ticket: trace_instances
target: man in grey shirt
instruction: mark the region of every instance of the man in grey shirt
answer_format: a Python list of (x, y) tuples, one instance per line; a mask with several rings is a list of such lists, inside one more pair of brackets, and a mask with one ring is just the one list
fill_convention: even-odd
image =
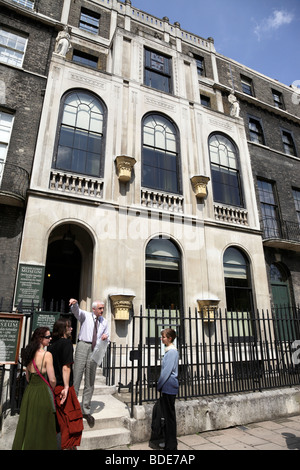
[(91, 413), (91, 401), (94, 389), (95, 376), (96, 376), (97, 363), (91, 359), (92, 353), (95, 345), (101, 341), (105, 341), (109, 339), (108, 324), (107, 320), (103, 317), (104, 307), (104, 303), (98, 300), (93, 302), (92, 307), (93, 312), (88, 312), (80, 309), (76, 299), (71, 298), (69, 302), (71, 310), (75, 317), (81, 324), (75, 353), (74, 370), (74, 387), (77, 397), (84, 372), (85, 374), (85, 380), (82, 401), (82, 408), (83, 416), (87, 421), (90, 427), (94, 427), (94, 419)]

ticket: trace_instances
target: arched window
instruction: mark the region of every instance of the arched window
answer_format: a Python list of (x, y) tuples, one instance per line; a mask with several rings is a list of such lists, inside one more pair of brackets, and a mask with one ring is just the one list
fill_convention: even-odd
[(229, 247), (225, 252), (223, 260), (226, 296), (226, 302), (228, 317), (232, 319), (229, 323), (229, 328), (230, 332), (229, 336), (234, 337), (251, 337), (252, 335), (251, 313), (253, 309), (252, 293), (249, 263), (245, 255), (238, 249), (234, 247)]
[(181, 257), (178, 249), (172, 241), (166, 238), (160, 237), (152, 239), (148, 244), (146, 251), (146, 307), (155, 308), (180, 308), (181, 304)]
[[(176, 329), (179, 334), (179, 319), (182, 303), (181, 255), (175, 244), (167, 238), (161, 236), (153, 239), (148, 243), (146, 250), (146, 308), (150, 308), (149, 312), (150, 316), (160, 315), (159, 323), (161, 328), (171, 327)], [(159, 337), (159, 332), (154, 330), (156, 323), (154, 320), (149, 322), (148, 341), (153, 342)]]
[(142, 141), (142, 185), (145, 187), (172, 193), (180, 193), (179, 170), (179, 161), (177, 137), (177, 130), (170, 120), (158, 114), (150, 114), (143, 120)]
[(103, 177), (104, 169), (104, 145), (103, 141), (104, 133), (104, 108), (101, 102), (93, 94), (83, 91), (77, 91), (69, 93), (65, 97), (63, 103), (58, 139), (57, 152), (54, 159), (54, 167), (76, 173), (98, 177)]
[(214, 201), (225, 204), (237, 206), (243, 206), (243, 200), (241, 187), (240, 174), (238, 162), (238, 152), (236, 147), (230, 139), (224, 135), (220, 134), (213, 134), (209, 140), (209, 146), (211, 165), (212, 182)]

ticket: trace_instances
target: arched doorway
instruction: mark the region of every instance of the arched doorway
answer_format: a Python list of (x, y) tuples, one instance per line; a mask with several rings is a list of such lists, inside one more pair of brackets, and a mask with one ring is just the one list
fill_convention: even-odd
[(69, 310), (69, 300), (71, 297), (78, 298), (79, 296), (81, 265), (81, 255), (80, 251), (73, 242), (68, 241), (67, 246), (63, 239), (52, 242), (48, 247), (45, 274), (43, 296), (45, 307), (46, 309), (50, 308), (52, 303), (54, 310), (58, 309), (68, 313)]
[[(84, 308), (90, 308), (92, 281), (93, 241), (88, 231), (79, 225), (71, 224), (62, 224), (55, 228), (49, 236), (45, 270), (45, 274), (43, 292), (44, 309), (65, 313), (69, 313), (69, 298), (77, 298)], [(72, 316), (73, 336), (73, 340), (76, 340), (77, 330), (77, 320)]]

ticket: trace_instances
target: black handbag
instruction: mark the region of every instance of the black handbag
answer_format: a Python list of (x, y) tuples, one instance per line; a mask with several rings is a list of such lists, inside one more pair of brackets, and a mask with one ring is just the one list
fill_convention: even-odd
[(154, 405), (152, 413), (151, 436), (149, 442), (149, 447), (153, 449), (160, 450), (162, 449), (162, 445), (161, 447), (160, 444), (164, 444), (165, 440), (165, 420), (162, 413), (161, 400), (162, 399), (158, 399)]

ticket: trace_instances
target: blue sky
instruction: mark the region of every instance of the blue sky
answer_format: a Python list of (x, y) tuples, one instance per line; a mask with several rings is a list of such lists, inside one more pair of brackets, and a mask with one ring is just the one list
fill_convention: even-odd
[(204, 38), (213, 37), (217, 52), (255, 70), (288, 86), (296, 81), (300, 84), (300, 0), (212, 0), (208, 1), (198, 0), (132, 0), (132, 6), (159, 18), (168, 17), (172, 25), (178, 20), (182, 29)]

